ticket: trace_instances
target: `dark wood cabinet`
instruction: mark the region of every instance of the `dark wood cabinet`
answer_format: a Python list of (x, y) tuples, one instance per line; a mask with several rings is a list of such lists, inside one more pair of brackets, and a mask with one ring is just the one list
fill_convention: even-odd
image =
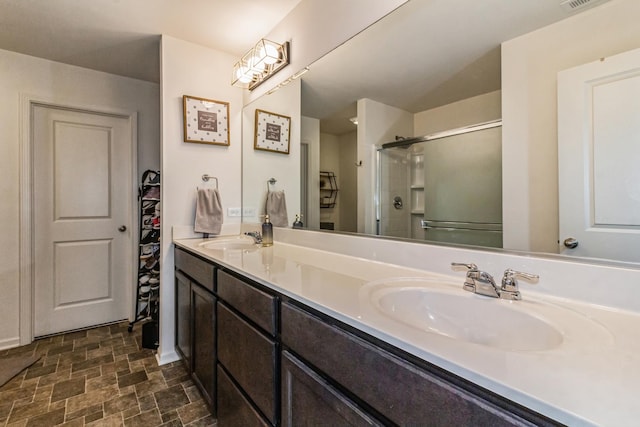
[(249, 401), (226, 373), (222, 367), (218, 365), (217, 379), (218, 393), (217, 391), (218, 401), (217, 425), (221, 426), (266, 427), (270, 425), (263, 418), (254, 408)]
[[(473, 392), (461, 386), (464, 382), (460, 378), (457, 384), (440, 375), (409, 362), (371, 342), (346, 331), (307, 311), (288, 303), (283, 303), (281, 307), (282, 343), (318, 370), (321, 376), (328, 378), (351, 395), (356, 396), (358, 400), (381, 418), (398, 425), (461, 426), (505, 426), (550, 425), (549, 420), (523, 410), (507, 401), (479, 388)], [(282, 412), (286, 414), (295, 404), (296, 394), (288, 400), (284, 395)]]
[(282, 425), (286, 427), (303, 426), (379, 426), (383, 425), (334, 387), (326, 380), (286, 350), (282, 354)]
[(192, 297), (193, 329), (192, 340), (193, 344), (192, 363), (192, 378), (201, 391), (205, 399), (211, 408), (215, 407), (215, 385), (216, 381), (215, 376), (216, 363), (215, 326), (216, 319), (215, 312), (215, 296), (207, 290), (199, 286), (192, 286)]
[(176, 333), (175, 340), (177, 353), (181, 356), (187, 370), (191, 372), (191, 306), (191, 284), (189, 279), (178, 271), (175, 272), (175, 299), (176, 321)]
[(276, 320), (277, 310), (277, 300), (276, 296), (261, 290), (224, 271), (220, 270), (217, 272), (218, 284), (217, 292), (220, 298), (236, 309), (251, 322), (268, 334), (275, 337), (277, 330)]
[[(216, 301), (213, 292), (213, 282), (214, 266), (180, 249), (175, 249), (175, 262), (176, 268), (175, 279), (176, 334), (175, 339), (177, 351), (181, 356), (190, 375), (214, 414), (216, 405), (215, 393), (216, 387), (216, 354), (215, 315)], [(197, 281), (194, 276), (205, 282), (204, 284)]]
[[(277, 375), (279, 362), (279, 349), (275, 338), (276, 332), (277, 300), (276, 296), (260, 289), (253, 285), (223, 271), (218, 269), (217, 280), (219, 300), (217, 310), (218, 362), (238, 386), (247, 400), (271, 425), (278, 425), (279, 413), (279, 379)], [(219, 401), (220, 411), (229, 412), (229, 408), (223, 408), (225, 402)]]
[(220, 427), (232, 426), (401, 425), (440, 426), (552, 426), (558, 423), (386, 343), (295, 300), (181, 249), (176, 248), (176, 348), (189, 368), (193, 379), (209, 403)]

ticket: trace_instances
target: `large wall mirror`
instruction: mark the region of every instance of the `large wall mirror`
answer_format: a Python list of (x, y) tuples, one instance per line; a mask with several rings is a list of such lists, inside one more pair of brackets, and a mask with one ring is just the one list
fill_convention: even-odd
[[(387, 237), (636, 262), (640, 259), (591, 254), (562, 245), (558, 195), (557, 72), (634, 48), (626, 17), (637, 9), (632, 0), (593, 1), (583, 9), (568, 11), (556, 0), (517, 2), (506, 0), (448, 2), (410, 1), (308, 67), (310, 71), (298, 80), (245, 106), (243, 117), (243, 222), (257, 222), (263, 212), (268, 190), (286, 193), (289, 227), (300, 214), (305, 228), (382, 235)], [(259, 152), (255, 148), (255, 109), (264, 109), (292, 117), (290, 154)], [(605, 40), (592, 47), (593, 31), (600, 25), (609, 30)], [(624, 21), (618, 28), (612, 21)], [(268, 179), (277, 179), (271, 188)]]

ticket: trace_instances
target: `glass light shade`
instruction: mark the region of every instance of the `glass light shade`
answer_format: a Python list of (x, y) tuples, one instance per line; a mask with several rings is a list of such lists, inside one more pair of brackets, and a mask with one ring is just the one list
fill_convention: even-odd
[(279, 44), (265, 39), (263, 39), (258, 42), (254, 48), (254, 50), (259, 61), (267, 65), (272, 65), (277, 63), (281, 61), (282, 57), (281, 52), (283, 46)]
[(278, 62), (279, 58), (279, 50), (276, 46), (269, 44), (264, 44), (260, 49), (259, 53), (259, 57), (263, 60), (265, 64), (269, 64), (270, 65)]
[(248, 67), (243, 67), (241, 66), (237, 68), (236, 73), (236, 78), (239, 82), (243, 83), (247, 83), (251, 82), (253, 73), (251, 71)]
[(265, 62), (261, 61), (259, 57), (255, 56), (251, 58), (251, 71), (255, 74), (261, 74), (264, 72), (265, 68)]

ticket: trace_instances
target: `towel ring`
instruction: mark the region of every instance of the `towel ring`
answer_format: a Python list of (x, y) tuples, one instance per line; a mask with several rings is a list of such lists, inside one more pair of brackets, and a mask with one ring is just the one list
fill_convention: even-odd
[(207, 182), (211, 179), (214, 179), (216, 184), (216, 189), (218, 189), (218, 178), (214, 176), (211, 176), (207, 174), (203, 174), (202, 177), (201, 176), (203, 182)]
[(269, 185), (275, 185), (277, 181), (276, 179), (272, 177), (268, 180), (267, 181), (267, 192), (271, 191)]

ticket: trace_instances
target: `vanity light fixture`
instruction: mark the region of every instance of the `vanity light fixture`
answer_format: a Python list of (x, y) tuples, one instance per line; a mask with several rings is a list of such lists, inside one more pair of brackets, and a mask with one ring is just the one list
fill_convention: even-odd
[(289, 41), (281, 44), (265, 39), (261, 39), (257, 44), (246, 53), (242, 57), (239, 61), (234, 64), (232, 79), (232, 85), (243, 87), (253, 90), (285, 66), (289, 64)]

